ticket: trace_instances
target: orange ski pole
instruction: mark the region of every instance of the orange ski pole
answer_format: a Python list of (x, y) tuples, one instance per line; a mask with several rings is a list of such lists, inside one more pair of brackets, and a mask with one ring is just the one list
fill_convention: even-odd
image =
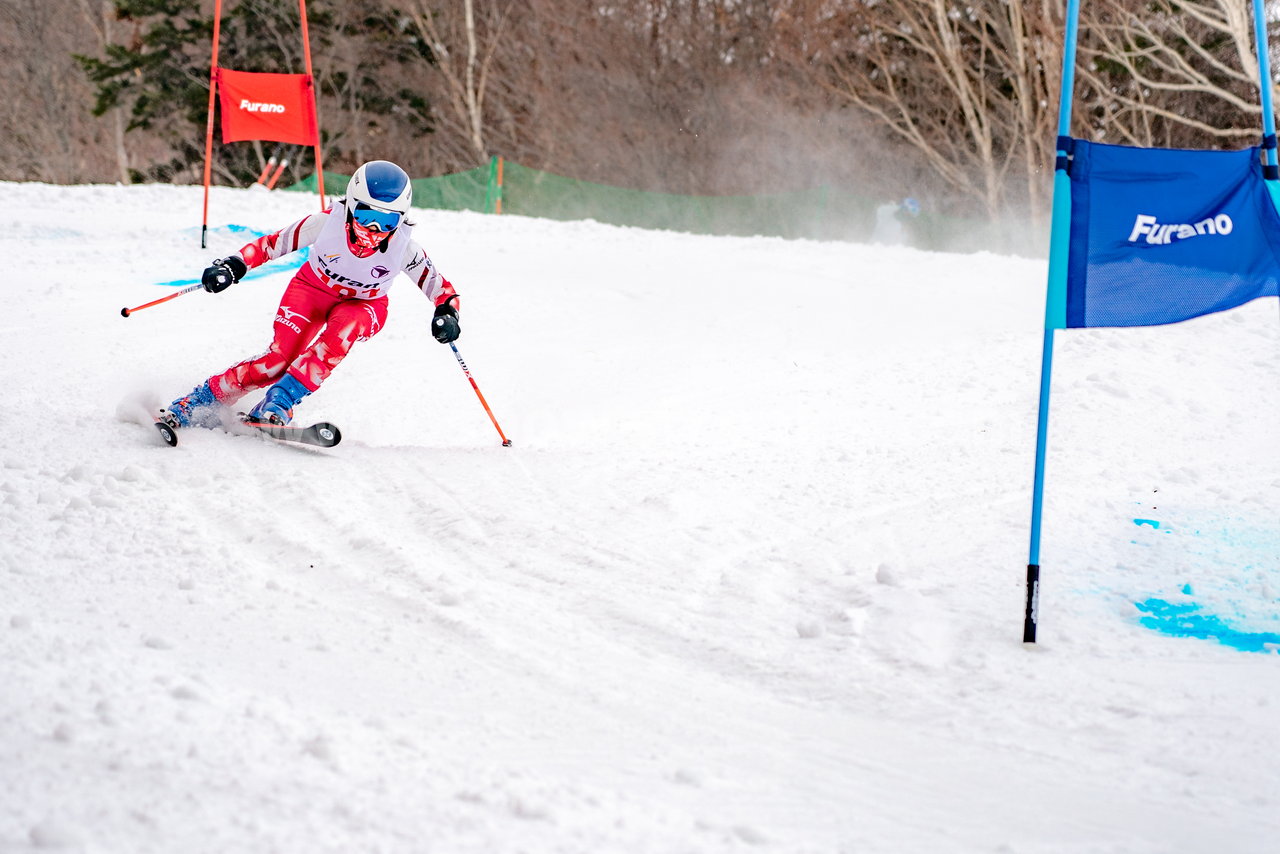
[(457, 360), (474, 390), (476, 394), (502, 440), (502, 447), (511, 447), (511, 440), (506, 437), (491, 410), (456, 346), (450, 341), (450, 346)]
[(203, 288), (203, 284), (195, 284), (170, 295), (132, 308), (121, 308), (121, 317), (127, 317), (134, 312), (169, 301), (183, 295)]

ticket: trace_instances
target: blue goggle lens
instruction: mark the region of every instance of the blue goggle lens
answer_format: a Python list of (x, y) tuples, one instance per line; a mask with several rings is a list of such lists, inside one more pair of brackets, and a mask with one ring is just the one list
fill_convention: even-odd
[(354, 220), (366, 228), (372, 228), (376, 227), (383, 232), (388, 232), (394, 229), (399, 225), (401, 218), (401, 213), (384, 211), (373, 208), (363, 203), (357, 203), (352, 212)]

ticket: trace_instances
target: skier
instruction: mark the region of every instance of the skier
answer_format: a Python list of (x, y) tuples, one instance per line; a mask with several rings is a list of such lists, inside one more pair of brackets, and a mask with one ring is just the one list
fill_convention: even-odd
[(267, 352), (236, 363), (172, 402), (160, 417), (170, 427), (218, 426), (220, 407), (229, 407), (248, 392), (267, 387), (266, 395), (247, 413), (248, 422), (287, 426), (299, 401), (316, 391), (357, 341), (366, 340), (379, 332), (387, 317), (389, 287), (400, 271), (408, 274), (435, 306), (431, 333), (441, 343), (451, 343), (460, 336), (458, 294), (411, 235), (413, 223), (406, 219), (413, 193), (409, 178), (399, 166), (387, 161), (371, 161), (359, 167), (348, 183), (346, 195), (324, 211), (316, 213), (242, 247), (238, 253), (216, 260), (204, 270), (201, 282), (206, 292), (219, 293), (244, 277), (248, 270), (311, 245), (311, 254), (286, 287), (274, 321), (273, 338)]

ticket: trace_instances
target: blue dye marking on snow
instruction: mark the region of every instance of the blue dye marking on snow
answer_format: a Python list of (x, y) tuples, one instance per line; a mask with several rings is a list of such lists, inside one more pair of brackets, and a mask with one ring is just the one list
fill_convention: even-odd
[[(257, 278), (288, 270), (295, 270), (308, 260), (310, 247), (306, 247), (283, 258), (271, 261), (256, 268), (246, 275), (244, 279)], [(241, 225), (229, 224), (210, 229), (210, 234), (234, 234), (256, 239), (269, 233), (260, 231)], [(200, 283), (200, 278), (187, 278), (154, 283), (162, 287), (185, 287)], [(186, 229), (191, 233), (198, 234), (198, 229)]]
[(1161, 524), (1158, 520), (1135, 518), (1134, 523), (1140, 527), (1146, 525), (1154, 529), (1159, 529)]
[(201, 283), (199, 279), (179, 279), (153, 283), (158, 286), (165, 287), (183, 287)]
[[(1143, 602), (1134, 603), (1145, 615), (1138, 620), (1142, 626), (1173, 636), (1215, 640), (1219, 643), (1245, 652), (1267, 652), (1280, 651), (1280, 632), (1255, 632), (1238, 629), (1219, 616), (1201, 612), (1201, 606), (1197, 603), (1174, 604), (1160, 598), (1151, 598)], [(1190, 584), (1183, 587), (1183, 593), (1190, 593)]]
[[(216, 226), (208, 228), (208, 234), (212, 236), (225, 235), (239, 235), (248, 234), (258, 238), (270, 232), (258, 231), (245, 225), (233, 224), (226, 224), (221, 226)], [(182, 231), (185, 236), (200, 237), (201, 229), (197, 227), (192, 227)]]

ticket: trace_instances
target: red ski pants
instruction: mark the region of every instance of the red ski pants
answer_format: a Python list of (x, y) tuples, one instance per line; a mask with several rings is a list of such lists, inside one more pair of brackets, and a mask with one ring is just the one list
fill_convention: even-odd
[(314, 392), (348, 353), (355, 342), (370, 338), (379, 332), (387, 318), (388, 303), (386, 296), (371, 300), (345, 299), (329, 288), (309, 281), (300, 274), (293, 278), (284, 293), (273, 324), (273, 340), (265, 353), (240, 362), (209, 379), (211, 390), (220, 402), (230, 405), (246, 393), (272, 385), (287, 372), (295, 376), (305, 387)]

